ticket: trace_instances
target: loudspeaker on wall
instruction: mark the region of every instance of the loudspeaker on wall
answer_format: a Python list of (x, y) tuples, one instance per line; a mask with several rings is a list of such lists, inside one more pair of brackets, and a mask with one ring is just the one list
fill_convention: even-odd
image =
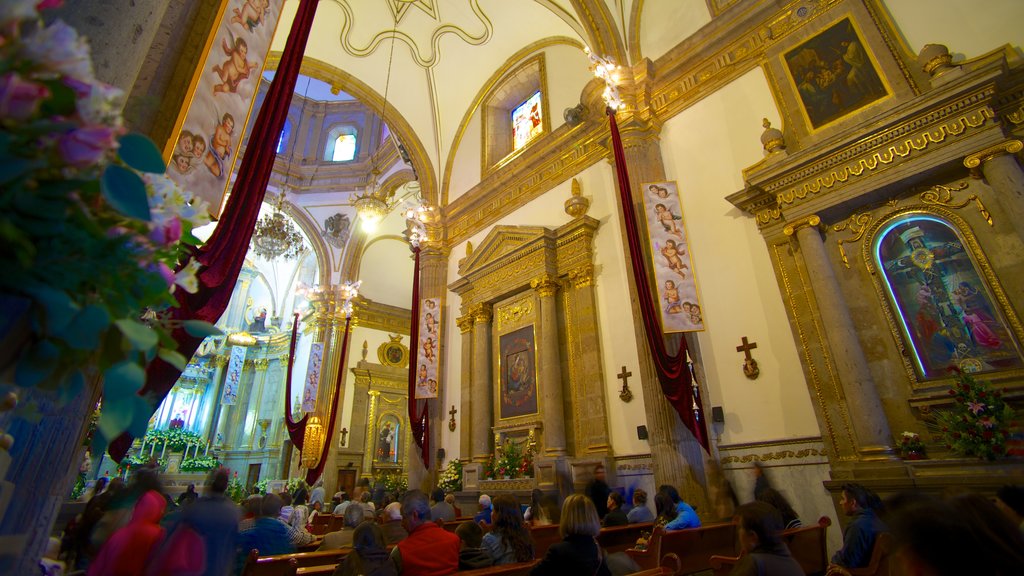
[(722, 406), (712, 406), (712, 421), (716, 423), (724, 423), (724, 412)]
[(646, 425), (641, 425), (637, 427), (638, 439), (643, 440), (648, 440), (648, 431)]

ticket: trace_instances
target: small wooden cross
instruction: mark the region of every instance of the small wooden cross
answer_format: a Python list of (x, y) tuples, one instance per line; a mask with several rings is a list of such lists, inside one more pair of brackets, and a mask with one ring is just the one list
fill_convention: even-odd
[(748, 343), (748, 339), (744, 336), (742, 339), (742, 345), (736, 347), (736, 351), (744, 353), (745, 357), (743, 367), (743, 371), (746, 377), (750, 379), (756, 379), (759, 374), (759, 369), (756, 361), (751, 354), (751, 350), (756, 349), (758, 344), (752, 342)]
[(456, 428), (456, 424), (455, 415), (458, 411), (453, 404), (449, 412), (450, 416), (450, 419), (448, 423), (448, 427), (451, 432), (454, 432)]
[(347, 445), (346, 439), (347, 441), (347, 436), (349, 432), (347, 428), (343, 428), (340, 432), (341, 436), (341, 443), (342, 447)]
[(624, 382), (619, 395), (621, 400), (625, 402), (629, 402), (633, 396), (631, 391), (628, 386), (628, 377), (632, 376), (632, 373), (627, 370), (626, 366), (622, 366), (621, 372), (616, 376)]

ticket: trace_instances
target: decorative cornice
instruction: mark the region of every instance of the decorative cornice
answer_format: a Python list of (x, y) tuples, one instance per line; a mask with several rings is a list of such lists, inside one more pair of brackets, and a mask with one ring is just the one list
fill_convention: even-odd
[(1016, 154), (1024, 150), (1024, 144), (1021, 140), (1011, 139), (966, 156), (963, 162), (964, 166), (971, 170), (971, 174), (976, 178), (982, 178), (981, 169), (982, 165), (988, 161), (996, 157), (1008, 154)]
[(493, 310), (491, 304), (487, 303), (481, 303), (474, 305), (470, 310), (470, 314), (472, 315), (475, 324), (486, 324), (491, 322)]
[(784, 227), (783, 231), (786, 236), (793, 236), (800, 228), (808, 227), (821, 228), (822, 222), (818, 215), (811, 215), (797, 220), (788, 224)]
[(376, 302), (361, 296), (354, 302), (354, 309), (353, 318), (358, 321), (359, 326), (391, 333), (409, 335), (411, 313), (408, 309)]
[(555, 295), (559, 287), (559, 282), (551, 275), (546, 273), (533, 279), (530, 284), (540, 297), (551, 297)]

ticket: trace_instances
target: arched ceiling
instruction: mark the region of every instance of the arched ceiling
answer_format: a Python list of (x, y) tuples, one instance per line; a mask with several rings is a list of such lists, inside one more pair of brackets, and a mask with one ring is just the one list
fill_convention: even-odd
[[(421, 151), (432, 166), (433, 183), (424, 186), (424, 190), (436, 191), (445, 166), (457, 143), (460, 125), (472, 112), (476, 96), (494, 74), (527, 45), (542, 45), (547, 38), (569, 38), (626, 62), (628, 21), (635, 21), (644, 0), (321, 0), (305, 55), (326, 64), (375, 93), (369, 97), (360, 97), (376, 109), (382, 107), (386, 93), (386, 121), (393, 126), (398, 115), (410, 128), (418, 143), (406, 146)], [(287, 0), (271, 50), (282, 51), (299, 0)], [(552, 115), (560, 123), (559, 112)], [(342, 81), (341, 89), (348, 90)]]

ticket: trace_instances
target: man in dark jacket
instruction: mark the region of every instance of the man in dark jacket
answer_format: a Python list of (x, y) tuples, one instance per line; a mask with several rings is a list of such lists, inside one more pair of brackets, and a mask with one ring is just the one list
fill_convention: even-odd
[(205, 545), (206, 565), (203, 574), (209, 576), (219, 576), (227, 573), (235, 552), (241, 514), (240, 508), (225, 495), (229, 481), (227, 469), (221, 468), (214, 472), (208, 496), (195, 500), (195, 503), (185, 508), (182, 514), (182, 524), (191, 528), (203, 539)]
[(879, 497), (866, 488), (856, 483), (843, 484), (840, 504), (845, 515), (852, 518), (844, 532), (844, 545), (832, 558), (832, 563), (848, 568), (865, 567), (870, 561), (875, 541), (879, 533), (885, 531), (885, 526), (875, 512), (880, 502)]
[(593, 478), (586, 488), (585, 492), (587, 497), (591, 499), (598, 514), (599, 519), (603, 519), (608, 512), (607, 499), (611, 490), (605, 480), (605, 469), (604, 465), (599, 463), (594, 467)]

